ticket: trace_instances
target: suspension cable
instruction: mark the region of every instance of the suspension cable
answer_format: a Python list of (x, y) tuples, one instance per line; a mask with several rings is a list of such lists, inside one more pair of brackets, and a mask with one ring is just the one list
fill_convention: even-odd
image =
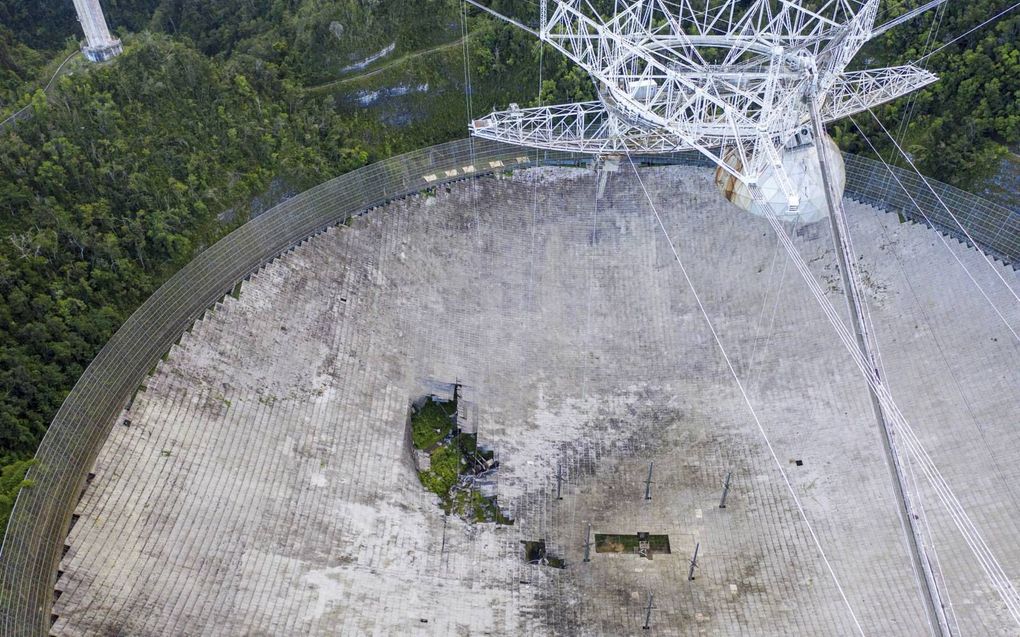
[(944, 44), (914, 61), (914, 64), (917, 64), (941, 51), (957, 41), (979, 29), (1008, 13), (1020, 6), (1020, 1), (1011, 6), (963, 33), (953, 38)]
[(764, 344), (760, 354), (752, 360), (752, 366), (754, 369), (754, 378), (750, 380), (749, 385), (753, 391), (760, 391), (761, 387), (762, 364), (766, 357), (775, 329), (775, 324), (782, 298), (782, 294), (785, 284), (787, 267), (789, 263), (789, 258), (784, 258), (777, 291)]
[(467, 5), (466, 1), (462, 0), (461, 6), (462, 39), (463, 43), (462, 50), (464, 65), (465, 99), (466, 114), (469, 122), (473, 121), (473, 94), (470, 69), (469, 32)]
[(1020, 627), (1020, 596), (969, 516), (902, 413), (886, 387), (857, 345), (855, 339), (825, 295), (809, 268), (778, 219), (771, 205), (757, 186), (751, 186), (752, 197), (761, 207), (817, 302), (877, 397), (891, 426), (894, 439), (902, 442), (944, 505), (949, 516), (957, 528), (1015, 623)]
[(765, 293), (763, 297), (761, 310), (757, 319), (754, 337), (752, 341), (752, 348), (745, 371), (745, 378), (750, 379), (753, 371), (755, 358), (758, 345), (759, 337), (769, 303), (768, 302), (772, 290), (773, 278), (775, 274), (776, 263), (780, 247), (779, 241), (777, 239), (772, 256), (769, 271), (768, 280), (765, 286)]
[[(969, 279), (1016, 340), (1020, 343), (1020, 336), (1014, 329), (995, 303), (949, 244), (941, 233), (935, 232), (945, 248), (964, 271)], [(881, 156), (874, 145), (854, 118), (850, 116), (849, 118), (861, 136), (883, 164), (889, 173), (907, 196), (928, 225), (934, 228), (935, 224), (901, 181), (892, 168)]]
[[(928, 30), (925, 43), (922, 49), (922, 53), (927, 53), (935, 43), (937, 39), (945, 12), (946, 4), (939, 4), (936, 9), (933, 18), (931, 27)], [(898, 131), (899, 141), (902, 142), (908, 131), (910, 122), (915, 111), (918, 101), (918, 92), (911, 92), (908, 97), (907, 108), (903, 119), (898, 127)], [(926, 60), (919, 66), (923, 69), (927, 70), (927, 62)]]
[(989, 267), (1018, 303), (1020, 305), (1020, 297), (995, 266), (979, 243), (975, 241), (969, 232), (945, 203), (942, 198), (917, 168), (913, 161), (892, 136), (881, 121), (868, 106), (868, 111), (913, 170), (947, 213), (962, 231), (966, 237), (982, 256)]
[[(533, 181), (533, 197), (532, 220), (530, 252), (529, 281), (529, 302), (533, 302), (534, 288), (533, 280), (534, 276), (534, 255), (538, 206), (538, 199), (539, 181), (537, 175)], [(544, 62), (544, 42), (540, 40), (540, 46), (537, 103), (539, 107), (543, 105), (542, 94)], [(535, 166), (540, 164), (542, 149), (535, 147)]]
[(861, 636), (865, 634), (854, 610), (829, 560), (798, 496), (788, 476), (734, 367), (716, 331), (713, 323), (700, 297), (649, 193), (643, 182), (630, 154), (625, 148), (628, 159), (654, 215), (660, 230), (664, 236), (690, 290), (736, 385), (762, 437), (774, 463), (779, 472), (816, 547), (851, 617), (857, 631)]

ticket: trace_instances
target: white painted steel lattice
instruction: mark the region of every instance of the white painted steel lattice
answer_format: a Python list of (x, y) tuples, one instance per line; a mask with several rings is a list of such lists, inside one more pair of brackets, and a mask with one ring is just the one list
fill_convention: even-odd
[[(473, 136), (540, 148), (601, 154), (620, 153), (642, 154), (696, 149), (744, 183), (754, 184), (770, 166), (779, 165), (785, 146), (809, 121), (808, 97), (818, 98), (825, 121), (831, 121), (904, 95), (937, 79), (932, 73), (911, 65), (847, 73), (847, 65), (873, 34), (878, 0), (833, 0), (812, 8), (808, 3), (728, 0), (639, 0), (617, 4), (607, 13), (588, 0), (555, 0), (542, 3), (543, 20), (537, 32), (507, 17), (509, 21), (535, 34), (589, 73), (600, 93), (597, 101), (530, 108), (511, 107), (471, 122)], [(723, 162), (723, 154), (732, 149), (740, 162)], [(787, 182), (783, 187), (792, 202), (796, 200), (795, 188)]]

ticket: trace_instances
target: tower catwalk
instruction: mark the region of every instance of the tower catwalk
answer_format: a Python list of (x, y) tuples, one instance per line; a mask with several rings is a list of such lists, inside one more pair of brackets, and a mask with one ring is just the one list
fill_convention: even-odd
[(119, 54), (122, 50), (121, 41), (110, 35), (103, 12), (98, 0), (73, 0), (86, 39), (82, 46), (83, 53), (90, 61), (97, 62), (105, 61)]

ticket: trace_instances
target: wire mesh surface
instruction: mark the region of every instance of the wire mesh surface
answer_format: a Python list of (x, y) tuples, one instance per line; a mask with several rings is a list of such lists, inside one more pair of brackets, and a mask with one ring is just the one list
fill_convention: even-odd
[[(0, 630), (4, 634), (46, 634), (50, 626), (53, 595), (63, 544), (90, 470), (117, 417), (151, 369), (187, 329), (239, 281), (306, 238), (363, 211), (426, 188), (477, 175), (539, 164), (585, 163), (590, 157), (534, 151), (482, 140), (459, 140), (384, 160), (328, 181), (284, 202), (241, 227), (196, 257), (158, 289), (123, 325), (92, 362), (65, 400), (44, 437), (29, 476), (35, 485), (20, 492), (0, 552)], [(1014, 264), (1020, 254), (1020, 226), (1016, 213), (940, 183), (931, 182), (974, 238)], [(847, 196), (916, 219), (924, 219), (882, 164), (854, 156), (847, 156)], [(900, 178), (935, 225), (947, 230), (956, 225), (936, 200), (916, 176), (904, 173)], [(697, 155), (682, 154), (642, 159), (649, 163), (708, 163)]]
[(881, 162), (845, 153), (846, 176), (846, 196), (887, 211), (898, 213), (911, 220), (931, 226), (965, 243), (971, 244), (960, 226), (965, 227), (970, 235), (988, 253), (1016, 268), (1020, 254), (1020, 213), (944, 183), (929, 179), (923, 180), (916, 172), (895, 167), (885, 167)]

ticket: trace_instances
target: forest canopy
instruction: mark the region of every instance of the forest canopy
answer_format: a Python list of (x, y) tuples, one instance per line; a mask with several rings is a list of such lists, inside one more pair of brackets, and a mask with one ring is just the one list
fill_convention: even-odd
[(0, 156), (0, 460), (5, 465), (31, 456), (55, 411), (86, 366), (125, 318), (170, 274), (247, 217), (253, 199), (269, 190), (275, 179), (300, 189), (365, 164), (369, 155), (349, 139), (347, 124), (337, 115), (289, 109), (286, 87), (240, 59), (224, 66), (167, 36), (144, 35), (128, 39), (125, 53), (114, 63), (61, 79), (59, 89), (46, 100), (39, 92), (32, 103), (35, 116), (2, 133)]

